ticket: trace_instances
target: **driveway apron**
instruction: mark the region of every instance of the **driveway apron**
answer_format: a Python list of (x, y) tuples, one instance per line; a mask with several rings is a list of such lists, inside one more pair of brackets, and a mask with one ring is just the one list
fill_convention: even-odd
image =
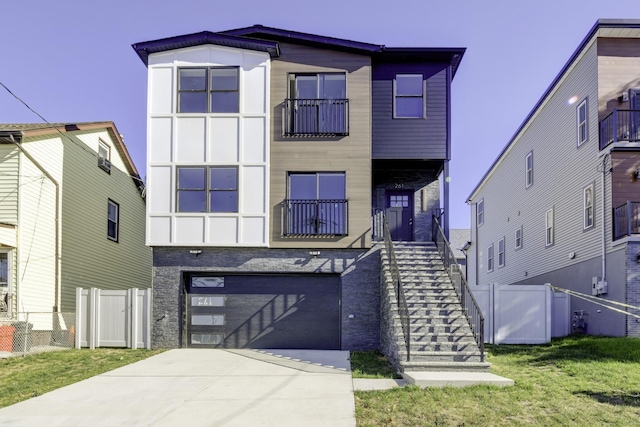
[(356, 426), (353, 387), (348, 358), (350, 352), (340, 351), (293, 350), (223, 350), (182, 349), (167, 351), (158, 355), (2, 409), (0, 409), (0, 425), (23, 426), (318, 426)]

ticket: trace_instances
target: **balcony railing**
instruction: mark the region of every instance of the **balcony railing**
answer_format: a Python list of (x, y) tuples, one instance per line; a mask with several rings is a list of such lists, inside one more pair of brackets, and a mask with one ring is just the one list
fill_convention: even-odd
[(614, 240), (633, 235), (640, 234), (640, 202), (627, 201), (626, 203), (614, 209), (613, 230), (613, 238)]
[(303, 137), (314, 136), (345, 136), (349, 134), (349, 99), (285, 99), (284, 103), (283, 120), (283, 134), (286, 136), (299, 136)]
[(619, 110), (615, 109), (600, 122), (600, 151), (612, 143), (621, 142), (640, 142), (640, 110)]
[(348, 234), (348, 200), (294, 200), (288, 199), (283, 201), (283, 235), (288, 236), (296, 236), (300, 237), (309, 236), (343, 236)]

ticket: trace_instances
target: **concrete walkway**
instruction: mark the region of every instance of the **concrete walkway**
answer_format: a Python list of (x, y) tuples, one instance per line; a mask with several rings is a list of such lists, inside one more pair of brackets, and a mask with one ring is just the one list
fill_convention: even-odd
[(23, 426), (234, 426), (355, 426), (355, 407), (348, 351), (262, 350), (220, 350), (183, 349), (168, 351), (141, 361), (45, 394), (0, 410), (0, 425)]

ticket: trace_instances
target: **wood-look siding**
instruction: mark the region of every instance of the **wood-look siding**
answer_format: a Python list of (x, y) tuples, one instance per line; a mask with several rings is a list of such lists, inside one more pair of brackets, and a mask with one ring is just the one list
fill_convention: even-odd
[(632, 151), (613, 151), (611, 154), (611, 165), (613, 169), (611, 176), (611, 190), (612, 208), (625, 204), (627, 200), (631, 201), (640, 202), (640, 179), (637, 179), (634, 174), (640, 166), (640, 152)]
[[(598, 93), (597, 71), (598, 63), (596, 44), (592, 43), (583, 53), (551, 92), (501, 158), (474, 195), (472, 202), (472, 234), (473, 246), (469, 260), (469, 274), (472, 284), (512, 284), (600, 256), (602, 189), (599, 165), (598, 110), (595, 106)], [(595, 226), (587, 230), (583, 230), (583, 188), (592, 183), (595, 187)], [(577, 148), (576, 107), (582, 99), (589, 99), (588, 124), (588, 140)], [(554, 246), (545, 247), (545, 212), (553, 207), (554, 212)], [(525, 158), (529, 152), (533, 152), (533, 186), (525, 188)], [(484, 200), (484, 224), (475, 229), (475, 203)], [(505, 237), (506, 248), (504, 268), (497, 268), (498, 241)], [(487, 272), (486, 252), (490, 244), (494, 245), (494, 272)], [(516, 251), (514, 243), (515, 230), (522, 227), (523, 248)], [(566, 102), (575, 96), (579, 100), (572, 104)], [(569, 257), (570, 252), (577, 255), (573, 258)]]
[[(372, 96), (372, 155), (374, 159), (447, 159), (447, 99), (448, 87), (447, 70), (448, 64), (375, 64), (373, 69)], [(426, 118), (420, 119), (393, 119), (393, 82), (395, 74), (423, 74), (426, 84)]]
[[(271, 63), (271, 122), (272, 138), (270, 157), (270, 247), (323, 248), (368, 247), (370, 243), (371, 198), (371, 62), (369, 57), (365, 56), (280, 43), (281, 55)], [(291, 238), (282, 236), (282, 202), (287, 196), (287, 176), (289, 172), (346, 172), (346, 194), (349, 204), (349, 235), (338, 238)], [(346, 72), (346, 88), (349, 101), (349, 136), (335, 138), (286, 138), (282, 136), (282, 107), (284, 99), (288, 97), (288, 74), (293, 73), (313, 73), (317, 72)]]
[(6, 145), (2, 144), (0, 148), (0, 222), (8, 224), (16, 225), (18, 216), (18, 190), (19, 162), (18, 149), (13, 145)]
[(640, 89), (640, 39), (599, 38), (597, 42), (598, 62), (598, 80), (599, 94), (598, 99), (599, 119), (602, 119), (614, 109), (630, 109), (629, 102), (620, 102), (618, 98), (632, 88)]

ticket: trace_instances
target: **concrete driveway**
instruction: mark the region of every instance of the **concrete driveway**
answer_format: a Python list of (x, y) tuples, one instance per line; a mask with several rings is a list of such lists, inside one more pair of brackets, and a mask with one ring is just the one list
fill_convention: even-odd
[(168, 351), (147, 359), (25, 401), (0, 410), (0, 425), (23, 426), (301, 426), (355, 426), (353, 387), (348, 358), (350, 352), (303, 350), (223, 350), (181, 349)]

